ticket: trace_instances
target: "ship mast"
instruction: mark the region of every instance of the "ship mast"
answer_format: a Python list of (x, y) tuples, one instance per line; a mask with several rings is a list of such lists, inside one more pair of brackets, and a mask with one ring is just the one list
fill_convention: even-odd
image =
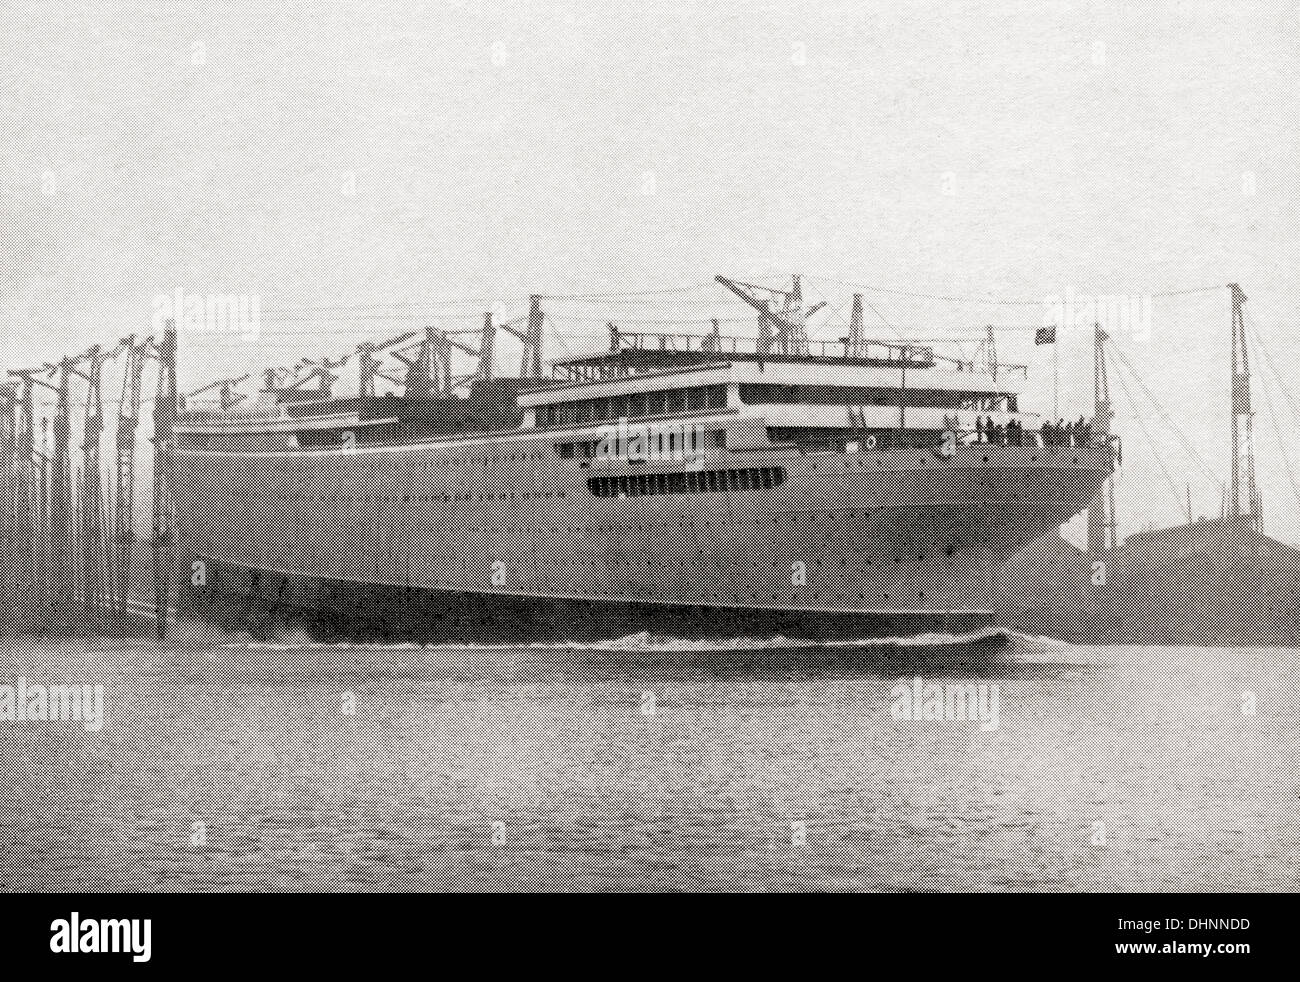
[(157, 635), (160, 640), (166, 640), (167, 636), (175, 557), (175, 495), (172, 472), (175, 431), (179, 401), (177, 389), (177, 334), (174, 321), (165, 321), (162, 341), (153, 347), (158, 366), (157, 386), (153, 414), (154, 469), (153, 482), (153, 524), (152, 549), (155, 584), (155, 611)]
[(858, 357), (863, 343), (863, 294), (855, 293), (852, 299), (849, 340), (849, 356), (854, 358)]
[[(1116, 544), (1116, 521), (1113, 476), (1109, 476), (1088, 506), (1086, 532), (1088, 552), (1094, 556), (1114, 548)], [(1093, 432), (1104, 440), (1109, 434), (1113, 416), (1113, 411), (1108, 381), (1104, 344), (1109, 337), (1097, 322), (1094, 326), (1094, 407)]]

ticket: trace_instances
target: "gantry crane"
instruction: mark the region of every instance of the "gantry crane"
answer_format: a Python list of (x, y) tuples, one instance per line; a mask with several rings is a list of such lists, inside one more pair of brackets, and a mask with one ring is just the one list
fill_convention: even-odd
[(0, 602), (4, 602), (4, 609), (0, 611), (0, 620), (14, 611), (19, 594), (17, 580), (19, 563), (16, 556), (17, 526), (16, 491), (17, 487), (16, 433), (18, 394), (17, 387), (9, 383), (0, 383)]
[(38, 587), (37, 534), (40, 527), (41, 495), (40, 473), (36, 458), (36, 442), (35, 375), (45, 369), (10, 370), (9, 374), (20, 380), (17, 406), (15, 463), (16, 467), (16, 532), (15, 551), (19, 558), (21, 584), (34, 590)]
[[(104, 427), (102, 393), (103, 366), (127, 349), (127, 342), (122, 342), (107, 352), (96, 344), (76, 359), (71, 370), (86, 382), (87, 389), (82, 431), (83, 455), (78, 503), (80, 516), (82, 583), (83, 590), (80, 598), (87, 614), (93, 614), (102, 604), (105, 587), (105, 528), (106, 522), (101, 464), (101, 452)], [(75, 366), (84, 365), (85, 370)]]
[(135, 534), (134, 501), (136, 482), (136, 444), (141, 412), (143, 372), (145, 363), (152, 353), (154, 344), (152, 336), (137, 342), (134, 336), (122, 342), (126, 355), (115, 433), (115, 474), (112, 533), (114, 562), (110, 585), (115, 607), (124, 612), (130, 600), (131, 572), (135, 564)]
[(72, 522), (73, 507), (70, 450), (70, 385), (74, 359), (66, 357), (57, 363), (44, 366), (44, 378), (32, 374), (32, 381), (54, 392), (57, 400), (52, 429), (53, 446), (50, 467), (46, 532), (50, 554), (50, 572), (56, 593), (71, 597), (74, 586), (72, 572), (74, 530)]
[[(1231, 328), (1232, 332), (1231, 355), (1231, 479), (1229, 505), (1229, 514), (1235, 519), (1246, 516), (1248, 526), (1256, 531), (1262, 530), (1262, 504), (1256, 478), (1253, 432), (1253, 415), (1251, 395), (1251, 375), (1243, 308), (1246, 298), (1238, 283), (1228, 284), (1231, 300)], [(1244, 482), (1246, 502), (1241, 501)]]

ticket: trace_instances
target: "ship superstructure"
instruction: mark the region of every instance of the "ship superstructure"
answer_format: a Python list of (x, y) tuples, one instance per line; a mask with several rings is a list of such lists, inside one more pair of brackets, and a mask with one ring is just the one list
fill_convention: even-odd
[(434, 380), (398, 397), (362, 393), (347, 400), (270, 386), (255, 408), (216, 407), (184, 414), (177, 426), (177, 525), (189, 602), (200, 611), (255, 624), (290, 618), (323, 635), (469, 639), (492, 637), (608, 638), (650, 629), (679, 635), (902, 636), (929, 631), (968, 632), (991, 622), (996, 569), (1006, 557), (1083, 510), (1115, 467), (1113, 437), (1040, 440), (1040, 419), (1020, 405), (1023, 368), (942, 356), (934, 347), (853, 336), (833, 342), (810, 341), (788, 308), (761, 300), (758, 337), (625, 333), (611, 327), (608, 351), (554, 362), (545, 378), (527, 331), (523, 378), (493, 378), (489, 363), (456, 395), (432, 332), (409, 362), (414, 377)]

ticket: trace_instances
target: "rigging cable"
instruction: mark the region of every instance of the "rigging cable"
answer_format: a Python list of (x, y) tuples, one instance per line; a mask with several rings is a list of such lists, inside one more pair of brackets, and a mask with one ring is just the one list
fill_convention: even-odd
[(1290, 393), (1285, 385), (1274, 361), (1270, 350), (1264, 343), (1262, 335), (1256, 323), (1250, 315), (1244, 312), (1244, 318), (1251, 328), (1264, 358), (1277, 380), (1278, 386), (1288, 405), (1297, 419), (1300, 419), (1300, 413)]
[[(1205, 476), (1213, 483), (1222, 488), (1224, 484), (1213, 471), (1146, 384), (1130, 361), (1112, 341), (1108, 348), (1123, 366), (1127, 368), (1135, 382), (1151, 403), (1163, 421), (1173, 433), (1189, 456), (1196, 462)], [(1138, 408), (1134, 405), (1135, 413)]]
[[(1165, 464), (1152, 436), (1146, 425), (1138, 405), (1116, 362), (1116, 368), (1115, 377), (1129, 401), (1134, 417), (1152, 450), (1152, 454), (1170, 489), (1172, 495), (1180, 510), (1184, 507), (1182, 496)], [(1191, 513), (1189, 509), (1188, 514), (1188, 523), (1192, 521)]]
[[(918, 299), (925, 299), (945, 302), (1000, 306), (1043, 306), (1045, 302), (1044, 298), (1029, 300), (1007, 299), (990, 299), (975, 297), (931, 294), (893, 289), (839, 280), (829, 277), (804, 277), (810, 279), (833, 283), (849, 288)], [(1166, 291), (1148, 295), (1153, 298), (1162, 298), (1222, 290), (1224, 285), (1213, 286)]]

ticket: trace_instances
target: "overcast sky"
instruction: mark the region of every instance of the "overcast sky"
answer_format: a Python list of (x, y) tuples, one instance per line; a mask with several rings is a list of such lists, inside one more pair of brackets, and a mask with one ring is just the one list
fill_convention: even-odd
[[(1015, 300), (1065, 293), (1148, 294), (1238, 282), (1289, 386), (1300, 364), (1297, 227), (1296, 9), (1280, 3), (911, 3), (878, 10), (861, 3), (406, 2), (6, 3), (0, 13), (0, 132), (3, 136), (0, 358), (17, 367), (149, 328), (155, 296), (176, 290), (258, 296), (264, 337), (181, 337), (182, 386), (343, 349), (365, 336), (398, 333), (424, 323), (360, 316), (362, 307), (476, 298), (437, 309), (477, 316), (484, 298), (647, 289), (791, 272), (923, 294)], [(1227, 474), (1227, 293), (1155, 298), (1150, 337), (1116, 341), (1215, 471)], [(1032, 361), (1032, 410), (1051, 412), (1051, 349), (1031, 345), (1036, 306), (957, 304), (869, 293), (876, 328), (975, 332), (998, 322), (1004, 358)], [(1124, 528), (1180, 520), (1179, 505), (1117, 386), (1117, 413), (1128, 451), (1118, 500)], [(1268, 417), (1256, 422), (1269, 529), (1288, 541), (1300, 540), (1300, 512)], [(1060, 349), (1062, 413), (1091, 412), (1090, 338), (1065, 332)], [(1176, 486), (1191, 479), (1197, 513), (1217, 511), (1217, 493), (1151, 411), (1149, 428)], [(591, 347), (606, 309), (554, 304), (562, 350)], [(687, 310), (675, 297), (616, 312), (631, 319)], [(1287, 412), (1281, 434), (1297, 465), (1296, 418)], [(690, 294), (692, 317), (712, 298), (732, 311), (723, 293)], [(825, 280), (812, 285), (839, 306), (844, 300)]]

